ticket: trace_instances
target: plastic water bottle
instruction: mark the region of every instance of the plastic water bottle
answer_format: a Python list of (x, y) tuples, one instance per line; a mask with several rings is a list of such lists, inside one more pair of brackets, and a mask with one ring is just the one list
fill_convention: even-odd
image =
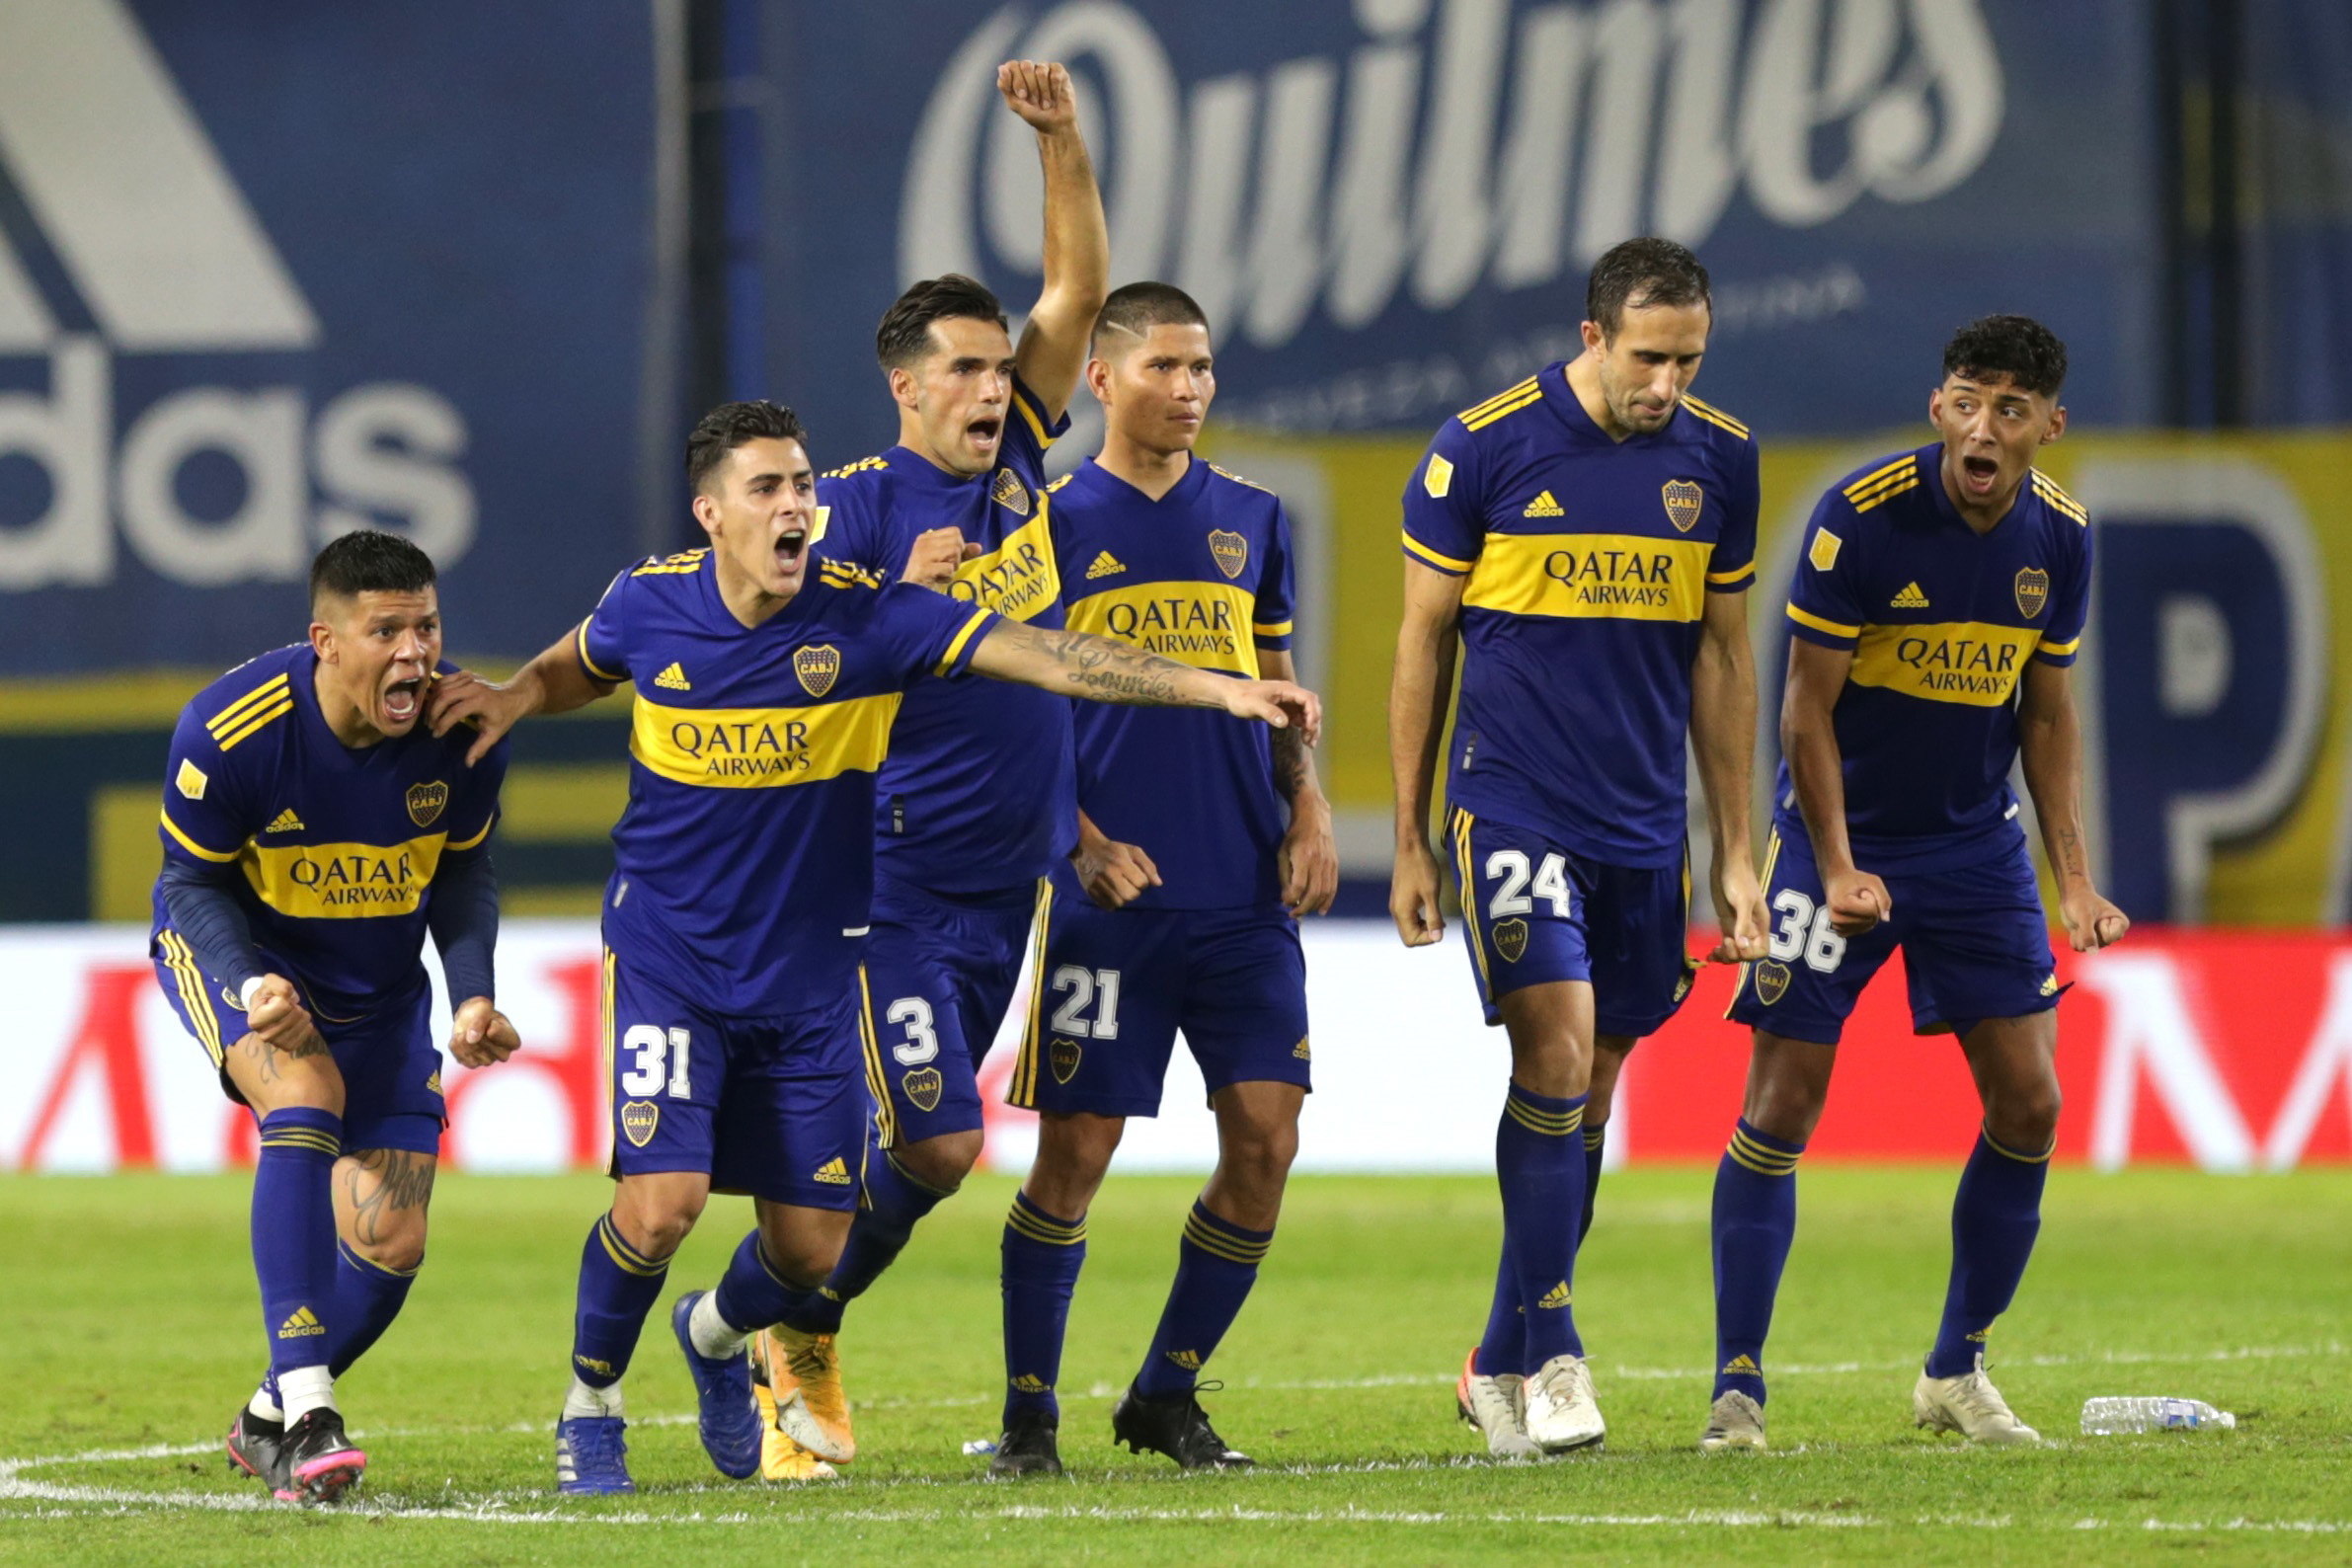
[(2199, 1400), (2174, 1397), (2096, 1397), (2084, 1401), (2079, 1425), (2083, 1435), (2109, 1435), (2163, 1430), (2234, 1429), (2235, 1415)]

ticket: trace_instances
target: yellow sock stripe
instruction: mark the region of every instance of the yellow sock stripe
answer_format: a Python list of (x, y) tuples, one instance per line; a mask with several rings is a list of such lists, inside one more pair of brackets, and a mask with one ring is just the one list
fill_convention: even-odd
[(224, 752), (291, 711), (294, 704), (290, 695), (285, 695), (282, 699), (264, 708), (254, 717), (232, 732), (217, 737), (218, 748)]
[(337, 1157), (341, 1155), (341, 1144), (339, 1139), (330, 1135), (310, 1129), (289, 1129), (263, 1135), (258, 1141), (261, 1148), (303, 1148)]
[(211, 1006), (210, 996), (189, 945), (177, 932), (167, 929), (161, 935), (159, 942), (200, 1045), (205, 1049), (217, 1070), (223, 1063), (224, 1056), (218, 1019)]
[(608, 1215), (599, 1219), (595, 1230), (596, 1236), (613, 1262), (625, 1272), (644, 1278), (660, 1277), (666, 1272), (666, 1261), (654, 1263), (623, 1240)]
[(216, 739), (227, 730), (235, 728), (248, 716), (259, 707), (288, 693), (288, 676), (281, 672), (225, 707), (206, 722), (206, 728)]
[(2034, 1164), (2048, 1163), (2055, 1151), (2055, 1137), (2048, 1146), (2038, 1153), (2023, 1152), (2006, 1145), (1998, 1140), (1987, 1131), (1980, 1131), (1986, 1144), (2004, 1157), (2021, 1163)]
[(1458, 417), (1465, 422), (1487, 412), (1503, 402), (1520, 397), (1538, 387), (1537, 377), (1531, 376), (1482, 402), (1462, 411)]
[(1759, 1174), (1769, 1176), (1792, 1175), (1800, 1159), (1799, 1154), (1771, 1148), (1754, 1140), (1736, 1128), (1726, 1152), (1737, 1163)]
[(1086, 1221), (1084, 1215), (1073, 1221), (1064, 1221), (1045, 1212), (1026, 1196), (1025, 1192), (1017, 1192), (1012, 1207), (1013, 1211), (1025, 1216), (1035, 1225), (1051, 1232), (1074, 1235), (1085, 1228)]
[(1606, 1137), (1606, 1124), (1599, 1126), (1587, 1126), (1582, 1129), (1583, 1145), (1589, 1151), (1600, 1149), (1604, 1145)]
[(360, 1254), (339, 1238), (338, 1249), (343, 1258), (355, 1268), (365, 1272), (370, 1272), (393, 1278), (412, 1279), (418, 1274), (422, 1264), (408, 1269), (395, 1269)]
[(1529, 1102), (1517, 1092), (1507, 1094), (1506, 1111), (1513, 1119), (1533, 1132), (1547, 1136), (1564, 1137), (1581, 1129), (1584, 1107), (1580, 1105), (1563, 1112), (1546, 1111)]
[(1086, 1240), (1086, 1224), (1083, 1216), (1075, 1224), (1066, 1224), (1048, 1215), (1018, 1197), (1008, 1210), (1006, 1225), (1025, 1236), (1049, 1245), (1073, 1245)]
[(1458, 877), (1463, 917), (1469, 938), (1483, 999), (1492, 1002), (1493, 994), (1483, 943), (1476, 916), (1477, 896), (1471, 845), (1472, 819), (1469, 812), (1456, 808), (1453, 816)]
[(1758, 1158), (1770, 1163), (1782, 1163), (1792, 1166), (1801, 1158), (1801, 1150), (1792, 1151), (1772, 1146), (1747, 1132), (1743, 1127), (1735, 1126), (1732, 1142), (1741, 1145)]
[(1042, 1054), (1043, 999), (1046, 991), (1045, 959), (1050, 931), (1053, 892), (1052, 883), (1041, 878), (1033, 921), (1030, 969), (1031, 983), (1030, 1008), (1017, 1057), (1008, 1097), (1009, 1103), (1024, 1108), (1034, 1108), (1039, 1058)]
[(1189, 1215), (1183, 1234), (1186, 1241), (1224, 1260), (1242, 1264), (1255, 1265), (1263, 1261), (1271, 1246), (1271, 1238), (1262, 1242), (1250, 1241), (1233, 1235), (1202, 1220), (1198, 1214)]
[(876, 1107), (875, 1116), (878, 1145), (886, 1150), (896, 1146), (898, 1130), (895, 1106), (889, 1095), (887, 1075), (874, 1023), (869, 980), (865, 967), (861, 964), (858, 970), (859, 1002), (858, 1025), (868, 1086)]

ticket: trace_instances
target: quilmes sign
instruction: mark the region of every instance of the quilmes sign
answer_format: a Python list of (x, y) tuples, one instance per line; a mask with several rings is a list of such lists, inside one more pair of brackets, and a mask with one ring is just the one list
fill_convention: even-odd
[[(993, 65), (1013, 54), (1070, 60), (1084, 81), (1119, 276), (1170, 276), (1201, 300), (1232, 349), (1286, 352), (1228, 389), (1228, 410), (1262, 423), (1317, 429), (1378, 425), (1447, 411), (1571, 348), (1584, 269), (1617, 239), (1654, 231), (1706, 249), (1722, 289), (1718, 317), (1734, 328), (1858, 316), (1881, 286), (1878, 249), (1817, 232), (1870, 208), (1921, 208), (1962, 188), (1992, 157), (2009, 116), (2009, 80), (1985, 0), (1376, 0), (1285, 7), (1202, 5), (1176, 10), (1075, 0), (1035, 13), (1008, 5), (972, 27), (930, 83), (905, 162), (896, 232), (902, 277), (961, 269), (1018, 288), (1041, 268), (1040, 176), (1027, 129), (995, 105)], [(1357, 372), (1298, 383), (1299, 368)]]
[[(275, 354), (318, 348), (323, 326), (156, 51), (120, 0), (50, 0), (39, 5), (0, 5), (0, 164), (34, 232), (19, 240), (0, 227), (0, 359), (46, 358), (46, 387), (0, 390), (0, 461), (18, 468), (0, 537), (0, 590), (111, 584), (124, 548), (168, 582), (194, 588), (299, 579), (318, 542), (373, 519), (402, 530), (447, 569), (474, 541), (477, 501), (462, 464), (469, 433), (457, 407), (433, 388), (402, 380), (344, 387), (312, 410), (301, 387), (272, 382), (265, 357), (250, 380), (183, 386), (126, 409), (118, 369), (124, 359), (174, 355)], [(189, 468), (199, 458), (215, 472), (213, 488), (237, 499), (219, 512), (191, 510)]]

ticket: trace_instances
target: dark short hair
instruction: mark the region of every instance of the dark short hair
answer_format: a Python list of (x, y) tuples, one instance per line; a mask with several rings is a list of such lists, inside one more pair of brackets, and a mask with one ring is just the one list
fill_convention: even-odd
[(2069, 365), (2066, 345), (2046, 327), (2031, 318), (2011, 313), (1982, 317), (1959, 330), (1945, 348), (1941, 366), (1945, 377), (1957, 375), (1973, 380), (2005, 379), (2019, 389), (2055, 398), (2063, 385)]
[(808, 432), (793, 409), (766, 400), (726, 402), (703, 416), (688, 436), (685, 451), (685, 471), (692, 489), (699, 494), (710, 474), (718, 468), (732, 450), (751, 440), (765, 438), (795, 440), (808, 447)]
[(886, 312), (876, 334), (877, 358), (885, 370), (912, 365), (928, 354), (933, 347), (927, 331), (933, 322), (945, 319), (967, 318), (989, 322), (1009, 331), (1009, 324), (999, 300), (984, 284), (967, 274), (951, 274), (911, 284)]
[(1586, 317), (1600, 327), (1605, 339), (1615, 337), (1626, 308), (1702, 305), (1712, 312), (1709, 273), (1686, 246), (1661, 237), (1637, 237), (1614, 246), (1596, 262), (1588, 280)]
[(1104, 334), (1114, 332), (1140, 338), (1159, 325), (1201, 326), (1206, 331), (1211, 324), (1201, 306), (1186, 291), (1166, 282), (1143, 280), (1123, 285), (1109, 293), (1094, 322), (1091, 341), (1098, 357)]
[(323, 595), (350, 597), (365, 591), (420, 592), (434, 586), (437, 577), (432, 562), (416, 544), (398, 535), (378, 529), (359, 529), (337, 537), (324, 546), (315, 557), (310, 570), (310, 598), (314, 613)]

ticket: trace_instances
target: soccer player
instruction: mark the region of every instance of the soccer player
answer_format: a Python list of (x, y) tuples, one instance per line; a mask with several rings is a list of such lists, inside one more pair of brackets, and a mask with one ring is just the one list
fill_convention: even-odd
[(868, 1091), (881, 1067), (860, 953), (872, 891), (874, 782), (906, 688), (968, 669), (1094, 701), (1208, 706), (1314, 734), (1320, 717), (1313, 695), (1283, 682), (1231, 682), (1103, 639), (1039, 629), (910, 584), (888, 585), (831, 562), (807, 583), (818, 507), (804, 429), (786, 408), (736, 402), (709, 413), (688, 438), (687, 471), (709, 546), (624, 569), (589, 617), (503, 686), (456, 675), (434, 697), (433, 724), (479, 721), (478, 751), (527, 714), (569, 711), (635, 681), (630, 805), (615, 830), (616, 868), (604, 902), (604, 1008), (612, 1082), (614, 1203), (583, 1245), (569, 1389), (558, 1426), (558, 1487), (569, 1494), (630, 1492), (620, 1383), (673, 1254), (715, 1190), (750, 1193), (757, 1218), (714, 1291), (688, 1293), (673, 1305), (670, 1322), (700, 1393), (702, 1443), (722, 1473), (745, 1478), (759, 1467), (761, 1440), (744, 1346), (750, 1335), (803, 1309), (836, 1265), (858, 1197)]
[(361, 1478), (366, 1456), (347, 1440), (332, 1382), (372, 1346), (398, 1313), (424, 1258), (428, 1209), (444, 1119), (440, 1057), (431, 1034), (431, 988), (421, 952), (429, 933), (438, 949), (453, 1008), (450, 1053), (469, 1067), (506, 1059), (518, 1040), (493, 999), (498, 894), (487, 846), (506, 765), (504, 746), (481, 746), (467, 768), (468, 737), (438, 737), (418, 725), (443, 645), (432, 562), (409, 541), (365, 529), (329, 542), (311, 565), (309, 639), (251, 660), (206, 686), (183, 711), (170, 748), (159, 832), (163, 848), (150, 948), (165, 996), (215, 1065), (224, 1091), (259, 1123), (250, 1233), (269, 1352), (269, 1373), (227, 1430), (228, 1459), (285, 1501), (334, 1502)]
[(1764, 1448), (1763, 1349), (1795, 1223), (1795, 1168), (1825, 1104), (1842, 1025), (1871, 977), (1901, 948), (1916, 1033), (1957, 1035), (1983, 1102), (1984, 1126), (1960, 1181), (1952, 1217), (1954, 1255), (1940, 1327), (1912, 1396), (1917, 1423), (1992, 1445), (2037, 1442), (1983, 1372), (1989, 1327), (2010, 1303), (2031, 1252), (2061, 1099), (2055, 1067), (2057, 985), (2046, 920), (2009, 775), (2020, 758), (2076, 952), (2120, 940), (2130, 922), (2093, 885), (2080, 820), (2081, 736), (2069, 684), (2087, 612), (2092, 548), (2084, 510), (2033, 467), (2036, 451), (2064, 435), (2066, 348), (2044, 325), (2013, 314), (1980, 319), (1952, 338), (1927, 407), (1936, 441), (1869, 463), (1828, 492), (1815, 510), (1786, 607), (1792, 635), (1781, 721), (1783, 758), (1766, 876), (1773, 919), (1768, 955), (1746, 967), (1728, 1016), (1755, 1030), (1743, 1113), (1718, 1170), (1712, 1211), (1718, 1368), (1702, 1450)]
[(1608, 1100), (1627, 1052), (1674, 1014), (1689, 986), (1685, 741), (1691, 742), (1707, 803), (1721, 961), (1762, 954), (1762, 910), (1747, 825), (1757, 700), (1743, 595), (1753, 580), (1759, 469), (1755, 443), (1741, 423), (1687, 395), (1712, 324), (1707, 273), (1682, 245), (1643, 237), (1612, 248), (1591, 271), (1581, 355), (1549, 366), (1446, 424), (1411, 478), (1404, 499), (1405, 604), (1389, 706), (1397, 844), (1390, 908), (1404, 942), (1418, 947), (1441, 939), (1440, 862), (1429, 841), (1430, 793), (1459, 634), (1463, 665), (1449, 755), (1447, 837), (1459, 882), (1468, 951), (1488, 1022), (1507, 1029), (1513, 1066), (1496, 1147), (1506, 1234), (1490, 1319), (1457, 1386), (1459, 1408), (1499, 1456), (1562, 1451), (1600, 1443), (1606, 1434), (1570, 1307), (1574, 1261), (1598, 1178)]
[[(963, 1183), (984, 1143), (977, 1072), (1009, 1007), (1046, 872), (1075, 841), (1069, 703), (1025, 686), (925, 683), (907, 691), (880, 774), (877, 805), (877, 878), (866, 958), (883, 1051), (863, 1200), (838, 1266), (820, 1292), (763, 1336), (758, 1351), (779, 1436), (828, 1461), (851, 1458), (855, 1443), (835, 1346), (846, 1302), (864, 1293), (901, 1253), (918, 1221)], [(1004, 103), (1034, 129), (1045, 175), (1044, 283), (1015, 347), (997, 297), (972, 278), (953, 274), (912, 284), (882, 318), (876, 350), (899, 413), (899, 444), (821, 479), (818, 498), (828, 517), (821, 556), (869, 566), (887, 579), (934, 580), (959, 601), (1037, 628), (1062, 627), (1062, 591), (1047, 519), (1045, 450), (1061, 431), (1107, 284), (1108, 247), (1103, 213), (1064, 67), (1014, 61), (999, 70)]]
[[(1311, 1066), (1297, 916), (1327, 909), (1338, 879), (1330, 811), (1297, 732), (1274, 736), (1216, 714), (1121, 712), (1089, 707), (1076, 716), (1081, 839), (1068, 864), (1056, 867), (1041, 913), (1035, 994), (1009, 1100), (1042, 1113), (1037, 1157), (1010, 1211), (1002, 1238), (1003, 1326), (1008, 1388), (993, 1474), (1060, 1473), (1056, 1389), (1068, 1307), (1085, 1250), (1085, 1215), (1131, 1116), (1155, 1116), (1177, 1031), (1200, 1064), (1219, 1133), (1219, 1163), (1185, 1223), (1174, 1284), (1141, 1367), (1111, 1416), (1115, 1441), (1166, 1454), (1187, 1469), (1250, 1464), (1215, 1432), (1196, 1395), (1198, 1375), (1242, 1307), (1272, 1240)], [(1275, 495), (1203, 462), (1193, 451), (1215, 389), (1208, 320), (1194, 300), (1166, 283), (1137, 282), (1112, 292), (1094, 327), (1086, 383), (1106, 412), (1104, 448), (1053, 489), (1054, 552), (1070, 570), (1068, 622), (1232, 680), (1292, 678), (1293, 572), (1288, 520)]]

